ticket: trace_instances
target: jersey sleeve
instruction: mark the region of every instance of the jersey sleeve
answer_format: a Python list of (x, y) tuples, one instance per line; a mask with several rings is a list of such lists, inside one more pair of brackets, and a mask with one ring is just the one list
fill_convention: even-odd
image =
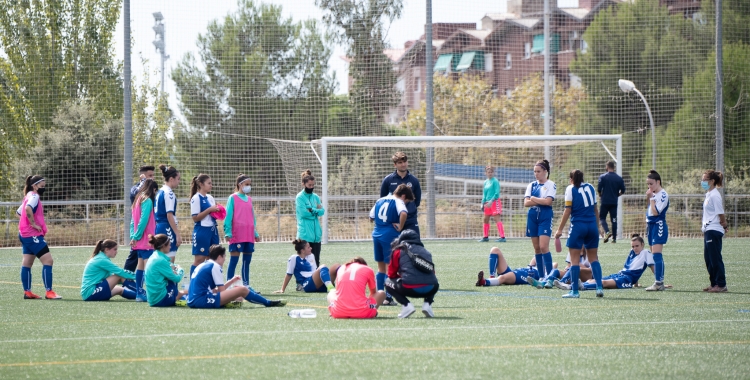
[(101, 260), (98, 264), (105, 270), (112, 274), (117, 275), (126, 279), (132, 280), (136, 278), (133, 272), (123, 269), (113, 263), (111, 260), (107, 259), (108, 260)]
[(408, 212), (405, 204), (401, 199), (396, 198), (395, 200), (396, 210), (398, 215), (400, 215), (402, 213), (406, 213)]
[(213, 196), (209, 194), (207, 196), (209, 203), (210, 206), (215, 206), (216, 204), (216, 202)]
[(415, 178), (417, 177), (412, 177), (414, 178), (414, 182), (412, 185), (412, 189), (415, 200), (412, 202), (414, 202), (416, 207), (419, 207), (421, 203), (421, 197), (422, 193), (421, 190), (421, 186), (418, 179)]
[(16, 212), (17, 215), (22, 216), (24, 211), (23, 208), (23, 202), (18, 208)]
[(292, 255), (288, 260), (286, 273), (288, 274), (286, 275), (293, 275), (296, 267), (296, 255)]
[(232, 224), (234, 209), (234, 195), (230, 195), (227, 200), (226, 211), (226, 215), (223, 223), (224, 229), (224, 236), (232, 238)]
[(565, 207), (571, 207), (573, 202), (573, 185), (570, 185), (566, 188), (564, 197), (565, 203)]
[(165, 208), (165, 213), (170, 213), (175, 214), (176, 202), (176, 197), (173, 191), (170, 190), (169, 192), (164, 192), (163, 196)]
[(224, 284), (224, 278), (221, 267), (219, 265), (215, 263), (212, 268), (212, 277), (213, 281), (217, 287), (219, 286), (223, 286)]
[(381, 184), (380, 195), (381, 198), (387, 196), (389, 192), (389, 187), (390, 185), (388, 179), (390, 175), (387, 175), (383, 180)]
[[(199, 214), (201, 211), (200, 203), (199, 194), (195, 194), (191, 199), (190, 202), (191, 216), (195, 216)], [(167, 210), (169, 210), (169, 206), (167, 206)], [(165, 201), (166, 203), (166, 198)]]
[(546, 197), (552, 198), (553, 200), (556, 199), (557, 192), (557, 188), (556, 184), (552, 181), (549, 181), (551, 186), (549, 191), (547, 192)]
[(532, 193), (532, 189), (533, 181), (531, 184), (530, 182), (526, 189), (525, 196), (525, 198), (530, 198), (532, 196), (531, 191)]
[(725, 214), (725, 210), (724, 209), (722, 200), (720, 195), (717, 194), (716, 196), (711, 196), (710, 201), (714, 207), (714, 213), (717, 215)]
[(646, 254), (646, 262), (647, 266), (654, 266), (655, 264), (653, 257), (653, 255), (649, 250), (645, 249), (643, 249), (642, 252), (642, 254)]
[(370, 211), (369, 216), (370, 219), (375, 219), (375, 210), (377, 206), (377, 201), (376, 203), (372, 208)]
[(657, 211), (657, 212), (661, 213), (669, 203), (669, 199), (668, 195), (665, 190), (659, 193), (661, 194), (657, 194), (655, 198), (656, 201), (655, 204)]

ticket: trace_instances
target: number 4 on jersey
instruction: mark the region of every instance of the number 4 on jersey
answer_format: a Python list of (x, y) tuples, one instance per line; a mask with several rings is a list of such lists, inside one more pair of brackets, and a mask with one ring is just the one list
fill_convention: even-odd
[(390, 202), (384, 202), (381, 206), (378, 211), (377, 217), (382, 220), (383, 223), (386, 223), (388, 219), (387, 214)]

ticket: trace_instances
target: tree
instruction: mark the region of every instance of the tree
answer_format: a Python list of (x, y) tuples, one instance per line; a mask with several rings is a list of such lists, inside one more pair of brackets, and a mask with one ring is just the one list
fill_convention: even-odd
[(113, 63), (112, 38), (120, 13), (119, 0), (70, 0), (50, 1), (4, 0), (0, 20), (0, 49), (3, 53), (0, 63), (0, 148), (0, 189), (8, 189), (11, 185), (12, 158), (23, 154), (34, 145), (36, 133), (53, 128), (53, 118), (59, 106), (69, 100), (80, 100), (86, 98), (90, 104), (113, 118), (119, 118), (122, 112), (122, 88), (119, 68)]
[[(168, 136), (175, 123), (175, 119), (168, 105), (166, 94), (160, 93), (158, 86), (150, 84), (150, 78), (147, 67), (144, 72), (144, 77), (141, 84), (133, 86), (134, 90), (132, 94), (133, 165), (133, 173), (137, 173), (138, 167), (145, 165), (157, 165), (161, 163), (169, 163), (170, 155), (173, 151), (174, 143)], [(144, 68), (148, 66), (144, 63)]]
[(362, 134), (383, 134), (383, 120), (389, 109), (399, 103), (400, 95), (395, 86), (397, 79), (392, 68), (392, 61), (383, 53), (388, 46), (385, 40), (387, 31), (383, 21), (392, 22), (401, 16), (404, 0), (315, 0), (316, 5), (324, 11), (323, 21), (328, 25), (336, 41), (347, 46), (347, 55), (350, 60), (349, 74), (353, 81), (349, 96), (355, 113), (362, 128)]

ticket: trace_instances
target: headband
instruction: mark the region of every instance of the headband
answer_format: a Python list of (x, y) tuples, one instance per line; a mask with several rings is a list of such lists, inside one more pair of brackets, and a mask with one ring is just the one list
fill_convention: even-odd
[(41, 182), (45, 181), (45, 178), (41, 178), (41, 179), (32, 184), (32, 186), (39, 184)]
[(242, 176), (238, 178), (238, 184), (239, 184), (249, 179), (252, 179), (248, 176)]
[(541, 163), (538, 163), (534, 165), (537, 166), (541, 167), (547, 171), (549, 171), (548, 168)]

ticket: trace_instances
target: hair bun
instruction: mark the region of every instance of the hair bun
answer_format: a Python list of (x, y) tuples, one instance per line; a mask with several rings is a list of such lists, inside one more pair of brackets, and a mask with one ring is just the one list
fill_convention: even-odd
[(641, 236), (637, 233), (633, 233), (632, 235), (631, 233), (631, 238), (634, 238), (639, 237)]

